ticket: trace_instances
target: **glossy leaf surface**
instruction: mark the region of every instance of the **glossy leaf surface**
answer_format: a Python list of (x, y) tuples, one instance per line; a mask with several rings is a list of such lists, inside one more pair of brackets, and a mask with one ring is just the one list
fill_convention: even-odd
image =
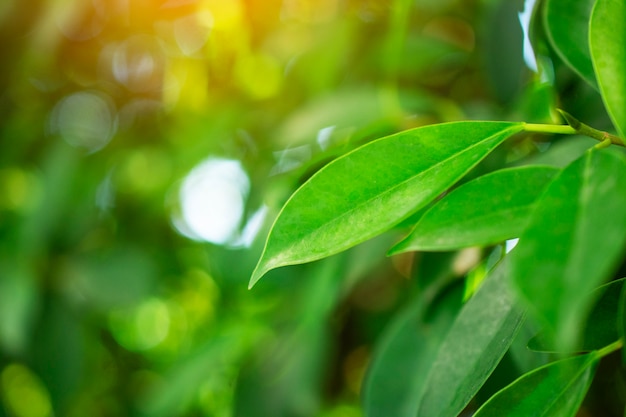
[(591, 16), (589, 41), (593, 64), (600, 89), (607, 110), (620, 136), (624, 137), (626, 130), (626, 49), (626, 3), (622, 0), (597, 0)]
[(597, 88), (591, 57), (588, 38), (589, 34), (589, 21), (595, 0), (579, 0), (575, 1), (567, 0), (546, 0), (544, 7), (544, 25), (549, 39), (559, 56), (578, 74), (591, 85)]
[(392, 415), (398, 417), (415, 417), (420, 396), (424, 388), (425, 379), (441, 341), (453, 322), (462, 302), (462, 286), (457, 287), (437, 301), (435, 305), (429, 307), (420, 299), (398, 315), (388, 328), (376, 349), (372, 363), (369, 368), (362, 394), (365, 415), (369, 417), (386, 417)]
[(572, 417), (576, 415), (592, 380), (599, 357), (595, 352), (551, 363), (545, 366), (524, 375), (510, 385), (499, 392), (483, 405), (474, 416), (476, 417), (535, 417), (557, 416), (562, 417)]
[(536, 200), (549, 182), (558, 172), (557, 168), (542, 166), (527, 166), (525, 167), (501, 170), (478, 178), (463, 185), (453, 191), (426, 212), (409, 236), (394, 247), (390, 252), (397, 253), (413, 250), (448, 250), (471, 246), (476, 246), (492, 244), (519, 236), (523, 230)]
[(271, 230), (263, 253), (250, 281), (251, 286), (269, 270), (282, 266), (309, 262), (340, 252), (383, 232), (428, 203), (457, 181), (509, 136), (524, 129), (522, 123), (494, 122), (455, 122), (444, 124), (427, 126), (403, 132), (374, 141), (335, 160), (319, 171), (292, 195), (279, 214)]
[(493, 269), (476, 294), (465, 304), (440, 347), (427, 379), (417, 416), (456, 417), (463, 409), (487, 379), (509, 347), (523, 320), (523, 314), (516, 304), (509, 288), (506, 276), (506, 258)]
[(568, 351), (577, 349), (580, 336), (580, 331), (596, 296), (592, 291), (607, 280), (617, 263), (621, 261), (626, 241), (626, 218), (623, 214), (623, 209), (626, 205), (626, 156), (612, 149), (590, 150), (560, 173), (548, 187), (540, 199), (528, 225), (511, 257), (511, 274), (519, 292), (527, 301), (533, 312), (537, 314), (554, 334), (558, 349)]

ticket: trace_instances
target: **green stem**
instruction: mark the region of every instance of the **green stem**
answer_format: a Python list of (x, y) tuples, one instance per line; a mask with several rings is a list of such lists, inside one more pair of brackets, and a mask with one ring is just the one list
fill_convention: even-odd
[(623, 342), (621, 339), (604, 347), (596, 351), (596, 353), (599, 357), (603, 357), (609, 354), (622, 348), (623, 344)]
[(625, 148), (626, 144), (625, 141), (621, 138), (603, 131), (600, 131), (585, 124), (576, 119), (568, 113), (562, 110), (558, 109), (559, 112), (564, 118), (569, 125), (558, 125), (538, 124), (524, 123), (524, 130), (527, 132), (553, 134), (578, 134), (587, 136), (599, 141), (598, 148), (608, 147), (611, 143)]
[(540, 124), (536, 124), (524, 123), (524, 130), (527, 132), (539, 133), (556, 134), (574, 134), (578, 133), (574, 128), (568, 125), (556, 125)]

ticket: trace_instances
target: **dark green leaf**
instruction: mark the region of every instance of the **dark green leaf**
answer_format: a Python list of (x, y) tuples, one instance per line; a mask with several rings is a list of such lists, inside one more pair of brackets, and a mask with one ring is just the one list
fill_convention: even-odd
[(522, 123), (492, 122), (453, 122), (414, 129), (374, 141), (333, 161), (317, 173), (292, 195), (279, 214), (271, 230), (263, 253), (250, 281), (251, 287), (269, 270), (282, 266), (309, 262), (340, 252), (381, 233), (427, 204), (457, 181), (509, 136), (524, 129)]
[(519, 236), (523, 230), (536, 200), (549, 182), (559, 170), (551, 167), (527, 166), (525, 167), (501, 170), (478, 178), (465, 184), (452, 192), (427, 211), (407, 238), (396, 245), (389, 253), (393, 254), (414, 250), (448, 250), (471, 246), (489, 245)]
[(606, 108), (620, 136), (624, 137), (626, 130), (626, 47), (626, 3), (622, 0), (597, 0), (591, 16), (589, 41), (593, 64), (600, 89)]
[[(615, 342), (620, 338), (618, 331), (618, 315), (620, 299), (624, 286), (625, 279), (621, 279), (602, 286), (595, 290), (591, 297), (598, 300), (595, 304), (587, 320), (582, 333), (581, 351), (589, 351), (596, 350)], [(556, 351), (556, 347), (551, 345), (549, 336), (543, 333), (540, 333), (531, 339), (528, 344), (529, 348), (536, 351), (548, 351), (552, 352)]]
[(487, 379), (509, 347), (523, 320), (523, 314), (516, 304), (508, 287), (508, 281), (505, 274), (507, 267), (506, 257), (488, 276), (476, 294), (466, 303), (440, 347), (427, 379), (417, 416), (455, 417), (459, 414)]
[(545, 417), (549, 416), (568, 417), (575, 416), (587, 391), (592, 380), (599, 357), (595, 352), (551, 363), (526, 374), (499, 392), (483, 405), (473, 417), (503, 417)]
[[(462, 287), (458, 286), (454, 290), (447, 294), (428, 310), (423, 299), (418, 300), (396, 316), (384, 335), (376, 349), (372, 363), (369, 368), (362, 394), (365, 415), (369, 417), (385, 417), (389, 416), (402, 417), (415, 417), (417, 410), (420, 396), (423, 390), (427, 374), (441, 341), (451, 325), (461, 305), (462, 297)], [(406, 376), (399, 379), (398, 375)]]
[(592, 65), (588, 39), (589, 33), (589, 21), (595, 0), (546, 0), (544, 8), (544, 25), (549, 39), (556, 51), (564, 62), (568, 65), (586, 81), (596, 89), (597, 85)]
[(535, 314), (542, 318), (555, 338), (559, 352), (578, 349), (581, 328), (593, 304), (594, 298), (593, 290), (607, 280), (623, 254), (626, 241), (626, 216), (622, 215), (626, 202), (626, 156), (611, 149), (591, 150), (562, 171), (548, 187), (538, 202), (528, 227), (520, 238), (520, 242), (511, 257), (511, 275), (521, 296), (526, 299)]

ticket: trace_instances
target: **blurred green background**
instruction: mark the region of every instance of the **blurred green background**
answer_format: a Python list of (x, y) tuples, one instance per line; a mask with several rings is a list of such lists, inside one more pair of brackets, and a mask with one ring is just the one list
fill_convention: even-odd
[[(250, 292), (246, 285), (274, 216), (294, 189), (328, 161), (367, 141), (414, 126), (463, 119), (554, 121), (555, 90), (574, 115), (582, 106), (589, 119), (600, 106), (595, 95), (555, 59), (542, 41), (536, 42), (537, 63), (524, 58), (523, 1), (500, 0), (2, 0), (0, 12), (0, 416), (27, 417), (66, 416), (307, 416), (360, 417), (359, 388), (374, 345), (390, 316), (437, 274), (464, 277), (469, 267), (452, 259), (468, 260), (468, 253), (385, 257), (386, 250), (400, 234), (393, 232), (326, 260), (272, 272)], [(549, 145), (530, 138), (516, 138), (480, 165), (474, 175), (530, 157)], [(549, 161), (560, 163), (578, 150)]]

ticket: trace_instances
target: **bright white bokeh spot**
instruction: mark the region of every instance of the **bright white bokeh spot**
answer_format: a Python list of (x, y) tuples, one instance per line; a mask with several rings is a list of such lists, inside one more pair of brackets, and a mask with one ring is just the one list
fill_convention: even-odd
[(538, 69), (535, 55), (530, 38), (530, 25), (532, 14), (536, 1), (537, 0), (525, 0), (523, 12), (518, 13), (518, 17), (522, 28), (524, 38), (523, 51), (524, 60), (528, 68), (537, 73)]
[(514, 249), (517, 244), (518, 244), (519, 240), (518, 238), (513, 238), (515, 239), (510, 239), (505, 242), (505, 253), (507, 253), (507, 254)]
[(250, 181), (240, 162), (235, 160), (211, 158), (196, 166), (184, 179), (180, 192), (181, 217), (174, 220), (174, 224), (181, 233), (195, 240), (206, 241), (217, 244), (228, 244), (240, 239), (238, 231), (244, 214), (245, 203), (250, 189)]
[(72, 146), (81, 147), (94, 152), (104, 147), (111, 140), (117, 129), (117, 116), (111, 98), (101, 93), (87, 91), (72, 94), (65, 97), (58, 102), (52, 111), (49, 125), (51, 133), (59, 135)]

